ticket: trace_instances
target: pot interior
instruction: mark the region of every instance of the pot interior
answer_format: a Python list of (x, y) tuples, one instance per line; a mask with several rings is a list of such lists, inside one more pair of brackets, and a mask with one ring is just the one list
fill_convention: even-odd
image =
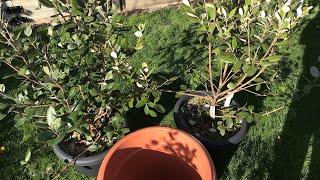
[(161, 127), (156, 127), (152, 128), (147, 128), (133, 133), (127, 136), (116, 144), (108, 153), (103, 162), (97, 179), (120, 180), (187, 180), (201, 180), (205, 179), (208, 180), (215, 179), (215, 175), (214, 166), (209, 155), (201, 144), (191, 136), (179, 130)]

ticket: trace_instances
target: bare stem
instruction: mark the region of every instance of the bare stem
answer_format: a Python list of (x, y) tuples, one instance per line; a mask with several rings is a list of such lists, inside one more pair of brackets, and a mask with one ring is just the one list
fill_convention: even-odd
[(208, 46), (209, 51), (208, 64), (208, 68), (210, 83), (212, 94), (212, 99), (213, 97), (212, 103), (214, 104), (216, 103), (216, 99), (215, 90), (213, 84), (212, 69), (212, 45), (213, 44), (209, 43), (209, 48)]

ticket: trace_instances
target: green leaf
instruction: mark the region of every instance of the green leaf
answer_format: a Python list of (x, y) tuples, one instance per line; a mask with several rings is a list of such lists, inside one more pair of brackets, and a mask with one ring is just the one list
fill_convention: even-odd
[(146, 62), (142, 62), (142, 66), (141, 64), (143, 70), (146, 68), (148, 68), (148, 64)]
[(88, 151), (93, 152), (97, 151), (99, 148), (99, 146), (97, 144), (93, 144), (88, 147)]
[(228, 89), (234, 89), (236, 86), (236, 84), (232, 82), (230, 82), (229, 84), (228, 82), (228, 86), (227, 84)]
[(43, 70), (46, 74), (50, 76), (50, 71), (48, 67), (49, 66), (43, 66)]
[(254, 121), (254, 117), (251, 115), (250, 115), (246, 117), (246, 121), (249, 123), (252, 123)]
[(16, 119), (15, 125), (14, 125), (16, 128), (19, 127), (25, 123), (27, 119), (25, 117), (21, 117), (21, 118)]
[(140, 41), (136, 44), (135, 48), (136, 50), (140, 50), (143, 49), (143, 45), (141, 41)]
[(137, 108), (141, 108), (143, 106), (147, 103), (148, 103), (149, 99), (148, 101), (148, 98), (144, 97), (141, 97), (141, 98), (137, 103), (135, 107)]
[(173, 76), (175, 77), (171, 77), (168, 81), (174, 81), (180, 78), (177, 76)]
[(277, 62), (282, 59), (283, 56), (279, 55), (272, 55), (274, 56), (270, 56), (265, 59), (268, 60), (270, 62)]
[(113, 79), (113, 73), (111, 69), (106, 75), (105, 78), (105, 80), (109, 80)]
[(256, 91), (259, 91), (261, 88), (261, 84), (258, 84), (255, 88)]
[(183, 2), (182, 0), (183, 4), (189, 7), (190, 7), (190, 5), (189, 0), (183, 0)]
[(80, 5), (80, 0), (71, 0), (72, 13), (77, 15), (80, 14), (81, 14), (81, 9), (79, 8), (82, 8), (78, 5)]
[(90, 22), (94, 21), (94, 17), (92, 16), (88, 16), (84, 18), (85, 23), (86, 22)]
[(186, 13), (187, 15), (193, 18), (199, 19), (198, 16), (195, 15), (191, 13)]
[(230, 53), (225, 53), (227, 54), (222, 54), (217, 57), (220, 61), (228, 63), (233, 64), (237, 62), (237, 58), (232, 54)]
[(4, 84), (0, 84), (0, 92), (3, 93), (5, 92), (5, 85)]
[(66, 134), (64, 133), (60, 133), (57, 137), (51, 140), (48, 140), (49, 145), (54, 145), (58, 144), (64, 140), (62, 139), (64, 139)]
[(61, 129), (62, 123), (61, 118), (56, 118), (52, 123), (51, 129), (52, 127), (56, 132), (59, 131), (60, 127)]
[(276, 64), (272, 62), (270, 62), (262, 61), (259, 63), (262, 67), (266, 67), (271, 66)]
[(232, 10), (231, 11), (228, 16), (229, 19), (232, 18), (237, 11), (237, 8), (235, 8)]
[(56, 118), (56, 114), (57, 115), (54, 107), (53, 106), (49, 106), (49, 108), (48, 108), (46, 116), (48, 125), (51, 127), (53, 127), (53, 123)]
[(121, 114), (117, 113), (116, 112), (115, 116), (112, 117), (112, 121), (114, 121), (121, 122), (125, 120), (125, 119)]
[(251, 0), (245, 0), (245, 5), (251, 5)]
[(26, 68), (20, 68), (18, 72), (18, 75), (23, 76), (26, 74), (27, 70)]
[(226, 121), (226, 125), (230, 130), (232, 128), (234, 124), (232, 118), (227, 118)]
[(72, 122), (77, 122), (78, 118), (78, 111), (75, 110), (71, 113), (70, 114), (68, 117), (71, 121), (72, 119)]
[(26, 29), (24, 30), (24, 34), (28, 37), (30, 37), (32, 33), (32, 29), (31, 25), (26, 26)]
[(149, 115), (153, 117), (157, 117), (157, 113), (155, 111), (151, 110), (149, 110)]
[(144, 111), (146, 115), (149, 115), (149, 110), (150, 112), (149, 106), (146, 104), (144, 107)]
[(25, 160), (23, 161), (28, 162), (30, 160), (31, 156), (31, 151), (29, 147), (25, 155)]
[(254, 107), (253, 105), (249, 105), (248, 107), (248, 111), (251, 113), (253, 113)]
[(122, 128), (121, 131), (125, 134), (129, 133), (130, 131), (130, 129), (128, 128)]
[(210, 20), (214, 20), (216, 17), (216, 7), (212, 4), (211, 3), (208, 7), (208, 4), (206, 4), (208, 13), (208, 16)]
[(106, 132), (106, 135), (109, 140), (111, 140), (111, 139), (113, 136), (113, 132)]
[(254, 75), (257, 71), (258, 70), (257, 67), (250, 67), (245, 70), (245, 74), (249, 77)]
[(4, 119), (7, 115), (5, 114), (1, 114), (0, 112), (0, 121)]
[(77, 44), (73, 43), (69, 43), (67, 47), (69, 50), (73, 50), (77, 48)]
[(93, 88), (89, 90), (90, 94), (94, 97), (96, 97), (98, 94), (98, 92), (96, 88)]
[(11, 105), (6, 103), (6, 104), (0, 102), (0, 109), (4, 109), (8, 107), (9, 106)]
[(155, 107), (156, 110), (160, 113), (165, 113), (166, 111), (164, 107), (160, 104), (156, 104)]
[(133, 108), (134, 98), (131, 98), (128, 103), (129, 108)]
[(223, 126), (218, 126), (218, 128), (216, 129), (218, 129), (220, 134), (222, 135), (220, 136), (224, 136), (225, 134), (225, 127)]
[(236, 38), (233, 36), (232, 39), (232, 49), (236, 49), (238, 45), (237, 42)]
[(240, 70), (242, 66), (242, 63), (239, 61), (238, 61), (233, 65), (232, 70), (232, 72), (236, 72)]
[(318, 68), (314, 66), (311, 66), (309, 70), (311, 75), (315, 78), (316, 78), (320, 77), (320, 72)]

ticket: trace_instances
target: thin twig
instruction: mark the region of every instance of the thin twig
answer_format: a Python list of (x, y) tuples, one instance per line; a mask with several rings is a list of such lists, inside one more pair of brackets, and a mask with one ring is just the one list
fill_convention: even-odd
[(285, 106), (281, 106), (281, 107), (274, 109), (273, 110), (262, 114), (262, 116), (266, 116), (270, 114), (274, 113), (284, 108), (285, 108)]
[(201, 93), (205, 95), (205, 96), (198, 95), (190, 93), (175, 91), (169, 90), (159, 89), (159, 91), (163, 92), (174, 93), (182, 95), (185, 95), (193, 97), (200, 97), (204, 98), (202, 97), (210, 98), (210, 101), (212, 98), (213, 97), (204, 92), (198, 91), (194, 91), (192, 92)]
[(247, 89), (241, 89), (243, 90), (253, 94), (257, 96), (259, 96), (266, 97), (267, 95), (260, 94), (249, 90)]

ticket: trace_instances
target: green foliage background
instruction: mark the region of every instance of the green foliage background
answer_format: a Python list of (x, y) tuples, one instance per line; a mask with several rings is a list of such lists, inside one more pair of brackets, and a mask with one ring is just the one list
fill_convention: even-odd
[[(298, 86), (302, 85), (299, 80), (302, 73), (306, 73), (303, 60), (307, 58), (311, 61), (318, 55), (315, 51), (320, 48), (320, 43), (313, 43), (311, 50), (306, 50), (309, 46), (304, 42), (315, 42), (315, 37), (310, 35), (311, 32), (319, 35), (320, 20), (316, 16), (320, 9), (316, 8), (313, 14), (307, 18), (301, 27), (291, 37), (290, 44), (281, 50), (286, 53), (290, 53), (289, 60), (282, 72), (286, 75), (284, 81), (277, 82), (273, 87), (275, 93), (285, 91), (286, 96), (269, 97), (264, 99), (260, 110), (269, 110), (276, 107), (285, 106), (285, 108), (261, 120), (250, 128), (249, 132), (236, 151), (226, 158), (225, 162), (216, 165), (218, 170), (222, 172), (222, 179), (320, 179), (320, 154), (314, 149), (320, 149), (320, 128), (315, 128), (319, 125), (320, 90), (318, 89), (298, 103), (289, 106), (284, 104), (291, 100), (291, 96)], [(158, 67), (154, 70), (159, 74), (170, 75), (182, 74), (177, 69), (190, 68), (190, 73), (184, 76), (181, 80), (191, 87), (196, 87), (197, 75), (192, 69), (196, 68), (203, 69), (203, 64), (195, 63), (194, 59), (203, 58), (200, 54), (194, 53), (188, 54), (193, 47), (192, 43), (184, 37), (191, 37), (185, 34), (190, 25), (179, 9), (164, 9), (149, 14), (145, 13), (128, 17), (120, 16), (127, 24), (135, 24), (146, 22), (144, 50), (136, 53), (131, 60), (138, 67), (144, 61), (153, 66)], [(0, 122), (0, 145), (6, 148), (5, 152), (0, 155), (0, 179), (32, 179), (28, 174), (29, 170), (18, 163), (23, 160), (28, 147), (32, 151), (30, 167), (45, 173), (47, 167), (53, 165), (54, 172), (59, 172), (63, 165), (53, 154), (50, 147), (37, 144), (29, 139), (23, 139), (22, 133), (13, 127), (13, 119), (9, 117)], [(174, 127), (172, 112), (169, 112), (162, 117), (145, 119), (141, 113), (137, 118), (143, 119), (135, 121), (135, 128), (140, 128), (149, 125), (160, 124)], [(59, 179), (89, 179), (80, 174), (73, 168), (68, 168)], [(167, 95), (163, 100), (168, 110), (171, 110), (175, 101), (173, 95)], [(289, 128), (293, 132), (287, 133), (283, 131)], [(179, 81), (172, 88), (179, 87)], [(307, 27), (309, 35), (303, 30)], [(23, 127), (31, 132), (32, 137), (32, 129)], [(300, 131), (301, 127), (305, 127), (304, 131)], [(253, 99), (251, 103), (258, 103)], [(305, 51), (310, 54), (306, 57)]]

